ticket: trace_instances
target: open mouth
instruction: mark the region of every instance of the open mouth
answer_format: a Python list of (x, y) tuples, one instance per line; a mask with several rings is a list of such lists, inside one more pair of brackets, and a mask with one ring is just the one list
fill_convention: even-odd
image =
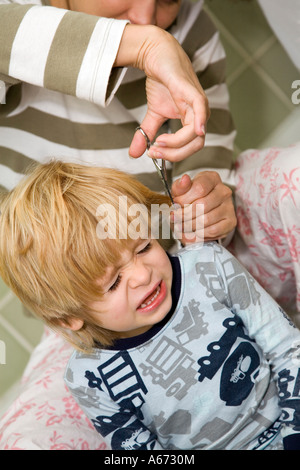
[(165, 283), (161, 280), (158, 285), (155, 287), (153, 291), (144, 298), (138, 308), (138, 310), (142, 310), (145, 312), (156, 309), (161, 303), (165, 298), (167, 292)]
[(159, 284), (155, 290), (148, 296), (146, 298), (141, 304), (139, 307), (140, 308), (144, 308), (150, 305), (158, 296), (161, 290), (161, 284)]

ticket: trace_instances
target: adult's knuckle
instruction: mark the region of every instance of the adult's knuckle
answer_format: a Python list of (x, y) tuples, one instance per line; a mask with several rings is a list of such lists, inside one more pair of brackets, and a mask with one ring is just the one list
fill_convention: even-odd
[(206, 94), (202, 95), (203, 103), (206, 110), (207, 117), (209, 120), (209, 118), (211, 114), (210, 105), (209, 106), (209, 101), (206, 95), (204, 95)]
[(209, 172), (216, 180), (221, 181), (221, 180), (220, 176), (218, 172), (214, 170), (210, 170)]
[(217, 225), (213, 225), (208, 228), (210, 229), (207, 229), (207, 232), (211, 238), (219, 238), (220, 234), (220, 227), (216, 226)]
[(228, 186), (226, 185), (225, 185), (226, 191), (226, 195), (227, 193), (228, 197), (231, 197), (233, 193), (232, 189)]
[(208, 213), (204, 213), (202, 218), (203, 226), (203, 227), (207, 227), (210, 226), (210, 215)]

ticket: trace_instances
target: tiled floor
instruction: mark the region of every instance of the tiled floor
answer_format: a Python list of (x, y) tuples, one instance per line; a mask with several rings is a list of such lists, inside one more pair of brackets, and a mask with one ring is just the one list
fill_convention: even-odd
[(299, 79), (299, 73), (274, 35), (256, 1), (234, 0), (206, 0), (206, 8), (211, 14), (215, 23), (220, 31), (222, 40), (227, 54), (228, 69), (227, 78), (231, 99), (231, 108), (237, 129), (236, 148), (237, 153), (248, 148), (263, 148), (269, 145), (284, 145), (300, 139), (297, 129), (296, 120), (300, 125), (300, 106), (292, 103), (291, 96), (293, 91), (291, 87), (294, 80)]
[[(249, 2), (242, 0), (206, 0), (206, 5), (219, 29), (228, 57), (228, 82), (231, 98), (231, 106), (238, 133), (236, 141), (236, 154), (247, 148), (258, 147), (262, 148), (272, 145), (287, 145), (299, 139), (300, 105), (293, 105), (291, 99), (292, 92), (291, 85), (294, 80), (299, 79), (299, 74), (274, 36), (255, 0)], [(28, 360), (30, 353), (39, 340), (42, 330), (42, 324), (34, 319), (25, 317), (18, 301), (0, 281), (0, 397), (9, 389), (21, 374)], [(3, 345), (5, 345), (6, 358), (4, 362)]]
[(13, 385), (16, 380), (22, 373), (28, 361), (30, 354), (40, 338), (43, 330), (41, 322), (25, 315), (23, 307), (15, 297), (6, 287), (0, 279), (0, 338), (2, 347), (0, 357), (0, 397)]

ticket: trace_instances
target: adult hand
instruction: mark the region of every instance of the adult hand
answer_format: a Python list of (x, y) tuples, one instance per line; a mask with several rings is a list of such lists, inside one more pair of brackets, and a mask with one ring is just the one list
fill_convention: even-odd
[[(116, 60), (115, 66), (131, 66), (136, 67), (144, 71), (146, 75), (146, 89), (148, 110), (141, 126), (152, 142), (163, 123), (168, 119), (180, 119), (183, 127), (174, 134), (164, 134), (159, 136), (150, 151), (150, 156), (160, 158), (159, 149), (163, 148), (167, 159), (175, 161), (184, 159), (203, 147), (205, 138), (205, 128), (209, 115), (208, 101), (193, 69), (191, 62), (175, 38), (167, 32), (155, 26), (127, 25), (125, 29)], [(132, 141), (129, 152), (131, 156), (136, 158), (142, 155), (146, 149), (146, 142), (140, 132), (136, 132)]]
[(184, 244), (214, 240), (225, 238), (235, 227), (237, 222), (230, 188), (223, 184), (218, 173), (214, 171), (203, 171), (195, 176), (193, 180), (187, 175), (183, 175), (182, 178), (175, 181), (172, 186), (172, 195), (175, 203), (182, 207), (175, 210), (173, 220), (175, 227), (175, 233), (182, 242)]

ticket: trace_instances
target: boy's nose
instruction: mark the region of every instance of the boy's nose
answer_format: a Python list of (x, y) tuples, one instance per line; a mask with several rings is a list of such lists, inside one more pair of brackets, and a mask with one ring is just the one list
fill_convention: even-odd
[(129, 12), (128, 17), (131, 23), (135, 24), (146, 25), (151, 25), (149, 24), (156, 25), (156, 0), (146, 0), (142, 1), (138, 0), (140, 1), (134, 3), (134, 5)]
[(146, 286), (150, 284), (151, 282), (151, 268), (142, 262), (136, 262), (131, 271), (130, 276), (129, 282), (131, 288), (136, 288), (142, 286)]

